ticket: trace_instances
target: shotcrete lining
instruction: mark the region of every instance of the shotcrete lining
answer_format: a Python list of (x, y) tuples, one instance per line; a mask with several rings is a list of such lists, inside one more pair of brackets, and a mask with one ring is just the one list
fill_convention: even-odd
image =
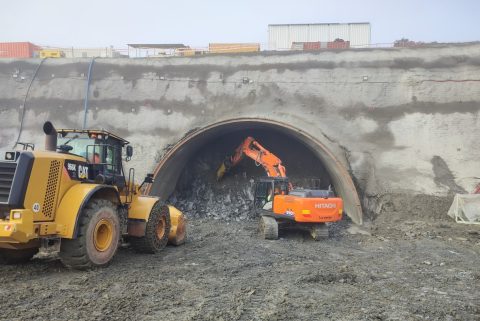
[(351, 178), (347, 170), (328, 149), (324, 144), (305, 133), (288, 125), (276, 122), (258, 119), (242, 119), (217, 123), (210, 126), (194, 132), (184, 138), (169, 150), (166, 153), (155, 170), (155, 183), (146, 191), (150, 194), (159, 196), (165, 201), (173, 192), (183, 170), (189, 159), (195, 155), (199, 150), (203, 146), (210, 141), (227, 133), (239, 130), (258, 128), (275, 130), (280, 131), (298, 140), (311, 150), (323, 164), (327, 171), (339, 196), (343, 198), (344, 202), (344, 209), (348, 216), (356, 223), (361, 224), (363, 219), (362, 211), (358, 194)]

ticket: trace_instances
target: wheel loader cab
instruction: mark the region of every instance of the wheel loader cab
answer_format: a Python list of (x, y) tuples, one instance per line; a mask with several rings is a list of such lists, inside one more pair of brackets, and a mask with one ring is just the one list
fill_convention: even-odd
[[(122, 164), (122, 148), (128, 145), (129, 142), (104, 130), (59, 130), (58, 149), (62, 152), (66, 152), (80, 156), (85, 158), (88, 164), (89, 169), (88, 178), (97, 183), (117, 186), (120, 190), (127, 186)], [(129, 156), (127, 153), (127, 160), (131, 157), (132, 149), (128, 148)]]

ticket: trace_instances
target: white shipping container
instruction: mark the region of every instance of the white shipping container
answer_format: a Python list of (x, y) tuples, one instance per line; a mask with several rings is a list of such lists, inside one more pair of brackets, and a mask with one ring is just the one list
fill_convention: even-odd
[(371, 30), (370, 23), (344, 23), (346, 24), (334, 23), (329, 24), (323, 23), (317, 23), (315, 24), (273, 24), (268, 26), (268, 42), (269, 50), (289, 50), (294, 42), (332, 42), (338, 38), (346, 41), (350, 41), (350, 47), (357, 48), (362, 48), (370, 46), (371, 36)]

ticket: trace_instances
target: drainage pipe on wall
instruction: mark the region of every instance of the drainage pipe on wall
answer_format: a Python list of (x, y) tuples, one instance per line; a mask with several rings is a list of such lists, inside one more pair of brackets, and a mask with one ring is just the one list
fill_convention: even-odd
[(23, 128), (24, 120), (26, 112), (26, 104), (30, 89), (34, 80), (35, 79), (40, 68), (43, 63), (47, 58), (43, 58), (40, 62), (36, 68), (27, 88), (23, 103), (22, 114), (20, 120), (20, 126), (17, 138), (14, 145), (13, 145), (12, 149), (15, 149), (19, 142)]
[(84, 117), (82, 129), (86, 129), (87, 124), (88, 104), (89, 95), (89, 91), (91, 80), (91, 76), (93, 65), (95, 60), (95, 56), (91, 61), (89, 65), (87, 79), (85, 92), (84, 105)]

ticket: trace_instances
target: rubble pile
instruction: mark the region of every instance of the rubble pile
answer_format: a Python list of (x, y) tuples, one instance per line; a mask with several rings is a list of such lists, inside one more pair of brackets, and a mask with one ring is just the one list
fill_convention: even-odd
[(221, 151), (210, 151), (209, 149), (200, 154), (188, 163), (177, 184), (177, 188), (168, 201), (184, 212), (187, 217), (192, 218), (206, 218), (219, 219), (227, 221), (238, 221), (254, 218), (253, 208), (254, 186), (254, 177), (264, 175), (264, 171), (261, 167), (257, 167), (251, 162), (245, 160), (237, 167), (231, 170), (221, 181), (217, 181), (216, 176), (216, 170), (226, 156), (225, 152)]
[(184, 191), (180, 193), (176, 192), (170, 198), (170, 202), (183, 211), (187, 217), (198, 218), (208, 218), (238, 221), (254, 218), (253, 207), (254, 183), (254, 179), (242, 175), (233, 179), (228, 179), (228, 182), (224, 182), (217, 184), (206, 181), (198, 177), (191, 182), (191, 189)]

